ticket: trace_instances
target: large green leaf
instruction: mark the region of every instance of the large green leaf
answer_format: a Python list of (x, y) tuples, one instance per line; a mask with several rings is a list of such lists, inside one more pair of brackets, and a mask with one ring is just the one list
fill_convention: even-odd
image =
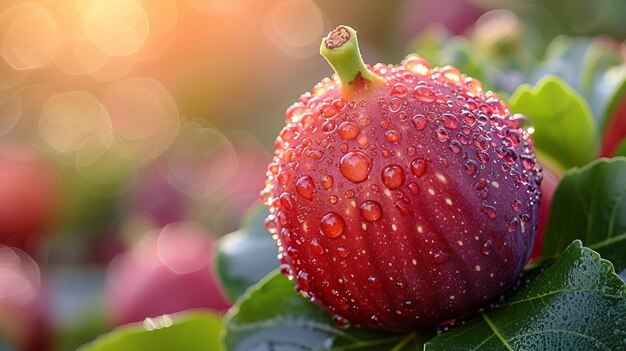
[(118, 328), (107, 334), (102, 335), (92, 342), (81, 347), (77, 351), (136, 351), (140, 350), (161, 351), (169, 351), (173, 350), (182, 351), (218, 351), (223, 350), (219, 336), (222, 329), (221, 316), (215, 313), (197, 311), (163, 316), (148, 320), (142, 324), (132, 324)]
[(409, 350), (421, 350), (423, 343), (430, 335), (414, 333), (401, 334), (352, 328), (340, 329), (334, 326), (330, 315), (295, 292), (293, 282), (280, 274), (275, 272), (250, 289), (232, 310), (226, 321), (225, 346), (230, 351), (266, 351), (279, 350), (283, 351), (326, 350), (357, 350), (361, 351), (392, 350), (396, 351)]
[(626, 348), (626, 285), (616, 275), (610, 262), (604, 260), (595, 252), (582, 246), (581, 241), (574, 241), (554, 264), (538, 275), (523, 288), (496, 309), (483, 313), (463, 326), (437, 336), (425, 345), (425, 351), (447, 350), (591, 350), (622, 350)]
[(554, 195), (544, 246), (544, 256), (551, 256), (560, 254), (571, 241), (578, 239), (585, 245), (598, 251), (606, 258), (614, 263), (618, 272), (626, 268), (626, 158), (621, 157), (610, 159), (599, 159), (580, 169), (573, 169), (567, 172), (562, 179)]
[(535, 131), (533, 135), (537, 152), (545, 157), (567, 169), (572, 167), (584, 165), (592, 160), (595, 154), (595, 127), (590, 110), (585, 100), (559, 77), (553, 76), (546, 76), (533, 87), (529, 85), (523, 85), (518, 88), (510, 99), (510, 106), (513, 112), (526, 114), (533, 125)]
[(217, 271), (224, 290), (230, 300), (234, 301), (245, 292), (247, 288), (256, 283), (267, 274), (278, 267), (277, 252), (276, 245), (270, 234), (265, 228), (264, 221), (268, 214), (267, 208), (260, 204), (251, 209), (240, 230), (227, 235), (221, 239), (217, 261)]

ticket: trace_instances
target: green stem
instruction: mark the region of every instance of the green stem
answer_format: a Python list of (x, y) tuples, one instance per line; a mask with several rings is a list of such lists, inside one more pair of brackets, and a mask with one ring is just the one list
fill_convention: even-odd
[(345, 94), (349, 95), (356, 91), (367, 90), (373, 85), (377, 85), (385, 81), (384, 79), (374, 73), (367, 68), (361, 56), (358, 44), (357, 36), (355, 30), (347, 26), (340, 25), (329, 33), (322, 41), (320, 52), (323, 57), (327, 60), (339, 78), (342, 85), (342, 89)]

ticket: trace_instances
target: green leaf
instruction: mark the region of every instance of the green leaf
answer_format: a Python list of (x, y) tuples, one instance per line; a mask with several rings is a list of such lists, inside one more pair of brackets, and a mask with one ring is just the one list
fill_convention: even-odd
[(139, 350), (162, 351), (176, 350), (181, 351), (218, 351), (223, 350), (219, 336), (222, 329), (221, 316), (215, 313), (195, 311), (178, 314), (168, 315), (151, 319), (141, 324), (130, 324), (116, 329), (99, 337), (92, 342), (79, 348), (78, 351), (135, 351)]
[(556, 255), (564, 250), (568, 243), (576, 239), (582, 240), (583, 244), (599, 252), (614, 263), (618, 272), (626, 268), (626, 158), (621, 157), (610, 159), (599, 159), (582, 168), (569, 170), (563, 177), (554, 195), (546, 233), (544, 248), (544, 256), (551, 256)]
[(556, 262), (529, 282), (528, 285), (497, 308), (481, 314), (463, 326), (455, 328), (432, 339), (425, 346), (425, 351), (450, 350), (620, 350), (626, 348), (626, 286), (614, 272), (611, 263), (602, 259), (595, 251), (582, 247), (581, 241), (575, 241), (567, 248)]
[(270, 234), (265, 228), (264, 221), (268, 214), (267, 208), (260, 204), (253, 207), (243, 224), (241, 229), (225, 236), (221, 239), (217, 259), (217, 270), (219, 278), (226, 294), (231, 301), (235, 301), (245, 292), (247, 288), (256, 283), (267, 274), (278, 267), (277, 252), (276, 245)]
[(313, 350), (358, 350), (362, 351), (389, 350), (399, 351), (406, 350), (421, 350), (423, 343), (430, 335), (414, 333), (402, 334), (353, 328), (341, 329), (334, 326), (330, 315), (295, 292), (293, 282), (275, 271), (249, 290), (232, 310), (226, 321), (225, 347), (230, 351)]
[(589, 162), (594, 158), (596, 146), (594, 142), (595, 134), (595, 126), (592, 119), (591, 112), (585, 100), (561, 79), (555, 76), (546, 76), (533, 87), (528, 85), (523, 85), (518, 88), (510, 99), (510, 106), (513, 112), (526, 114), (532, 123), (535, 130), (533, 137), (537, 153), (566, 168), (581, 166)]

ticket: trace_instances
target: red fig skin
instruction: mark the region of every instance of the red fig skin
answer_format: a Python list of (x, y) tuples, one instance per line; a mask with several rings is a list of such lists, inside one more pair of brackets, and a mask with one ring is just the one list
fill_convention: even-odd
[(267, 227), (277, 240), (282, 272), (295, 281), (301, 294), (333, 314), (337, 325), (353, 325), (395, 331), (407, 331), (434, 326), (442, 322), (471, 314), (505, 292), (515, 281), (529, 257), (537, 227), (541, 174), (528, 133), (520, 127), (523, 119), (513, 115), (496, 94), (483, 91), (479, 81), (462, 75), (455, 67), (431, 68), (421, 57), (410, 56), (398, 66), (378, 64), (367, 68), (382, 80), (366, 80), (359, 75), (346, 87), (336, 76), (324, 79), (286, 111), (286, 126), (276, 140), (275, 158), (268, 167), (266, 187), (262, 194), (270, 210)]

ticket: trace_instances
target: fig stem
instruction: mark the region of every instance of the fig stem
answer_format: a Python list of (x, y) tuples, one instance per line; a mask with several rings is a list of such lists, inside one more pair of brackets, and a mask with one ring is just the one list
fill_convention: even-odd
[(344, 94), (349, 95), (357, 91), (368, 90), (373, 86), (381, 83), (385, 80), (368, 69), (363, 60), (360, 53), (356, 32), (355, 30), (348, 26), (340, 25), (331, 31), (322, 41), (320, 49), (320, 53), (328, 62), (339, 78), (342, 88)]

